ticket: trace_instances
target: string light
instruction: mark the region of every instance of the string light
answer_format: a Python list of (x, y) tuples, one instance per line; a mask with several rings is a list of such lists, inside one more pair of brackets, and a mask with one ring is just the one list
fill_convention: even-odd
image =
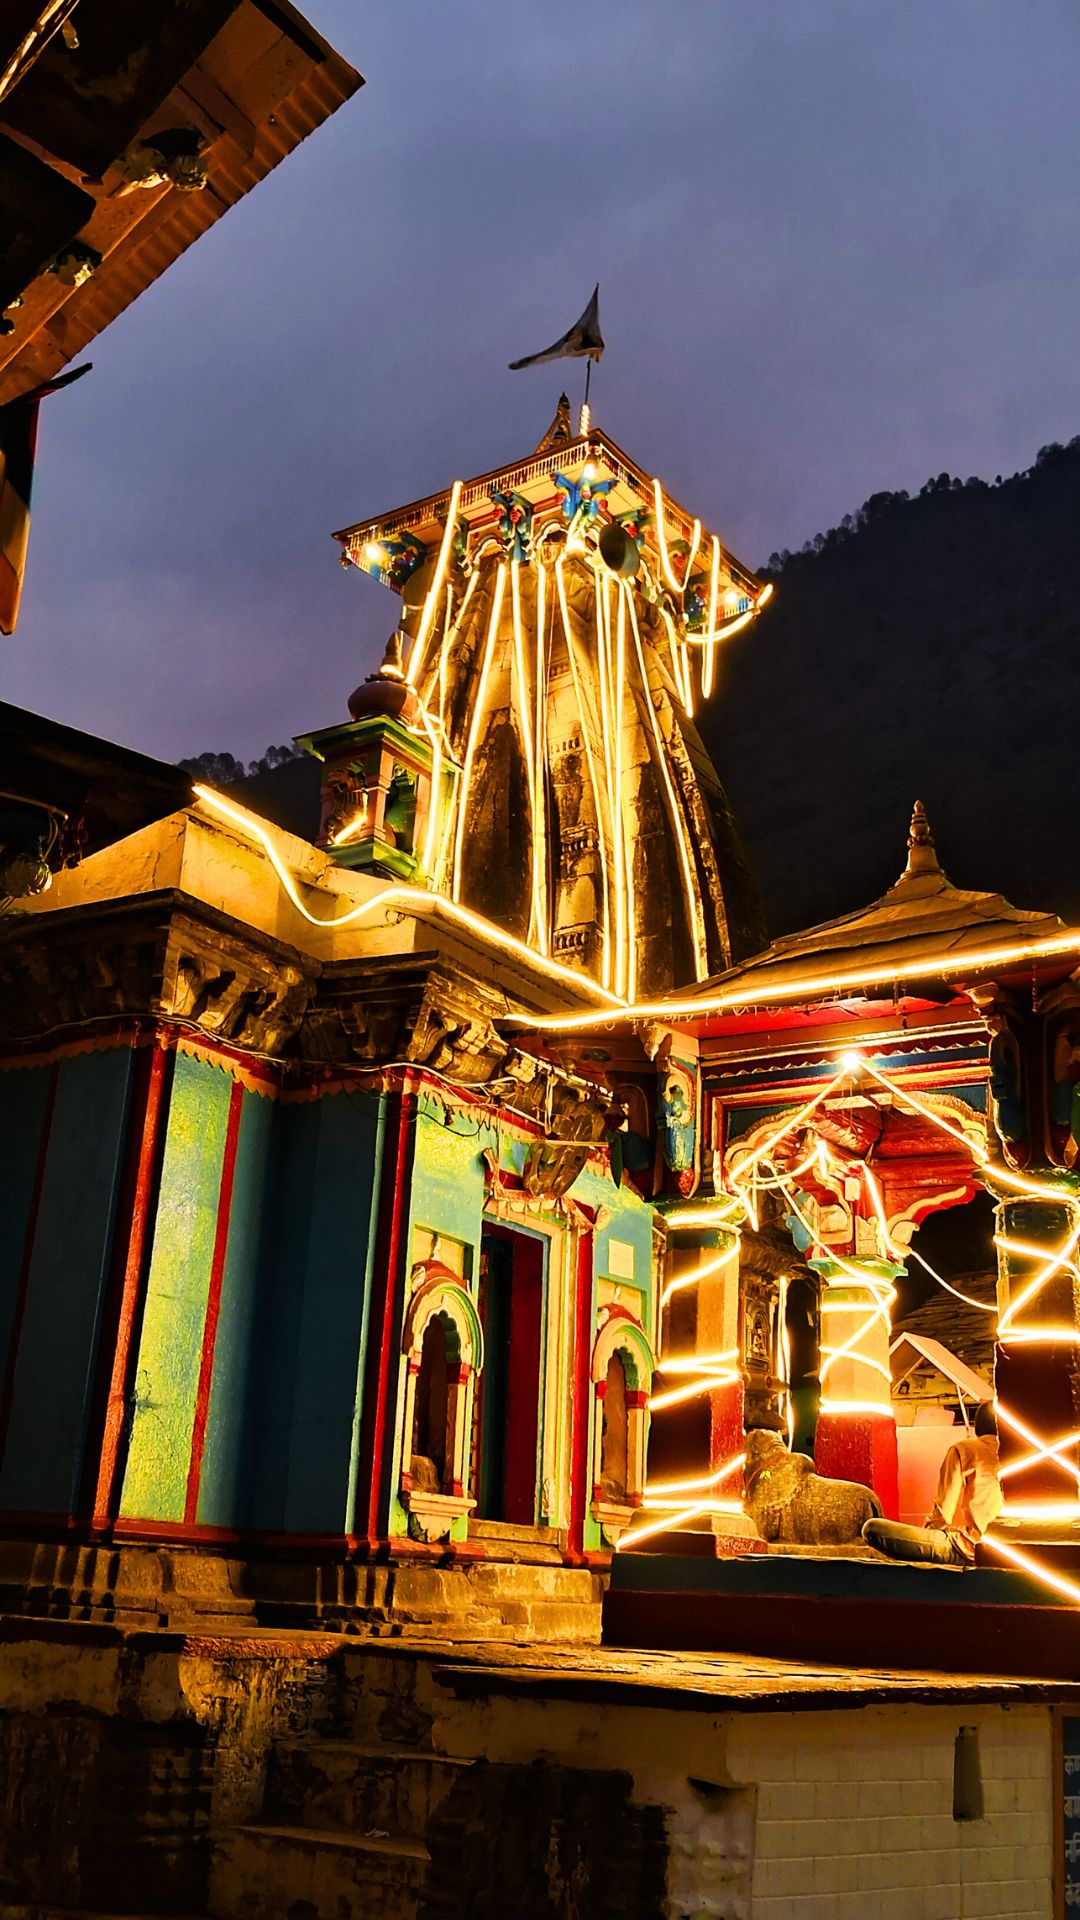
[(720, 552), (719, 539), (714, 535), (712, 539), (712, 553), (708, 623), (709, 632), (702, 658), (702, 692), (705, 699), (710, 697), (713, 689), (716, 645), (716, 616), (719, 592)]
[(675, 1294), (721, 1271), (738, 1259), (740, 1250), (738, 1240), (714, 1260), (696, 1268), (690, 1272), (667, 1283), (661, 1293), (659, 1307), (661, 1311)]
[(618, 929), (616, 952), (616, 990), (628, 998), (634, 997), (630, 983), (635, 969), (632, 950), (635, 932), (633, 921), (632, 873), (627, 854), (627, 839), (622, 801), (623, 761), (623, 725), (625, 682), (625, 604), (621, 595), (618, 602), (615, 645), (612, 755), (615, 775), (613, 817), (616, 833), (616, 869), (622, 871), (624, 908)]
[(506, 583), (507, 564), (503, 562), (498, 567), (493, 591), (484, 653), (456, 802), (457, 820), (452, 881), (452, 899), (457, 902), (460, 894), (462, 853), (467, 816), (467, 801), (474, 757), (479, 737), (480, 723), (485, 710), (486, 692)]
[[(895, 965), (815, 976), (779, 985), (756, 979), (751, 988), (712, 995), (689, 995), (676, 999), (633, 1002), (625, 1007), (625, 1018), (685, 1020), (705, 1014), (754, 1009), (762, 1005), (791, 1000), (804, 1001), (865, 986), (896, 985), (900, 975)], [(940, 977), (980, 970), (988, 966), (1017, 966), (1033, 960), (1080, 952), (1080, 929), (1076, 929), (1018, 946), (980, 949), (959, 953), (954, 949), (920, 958), (917, 965), (920, 978)], [(565, 1032), (585, 1030), (604, 1019), (598, 1014), (544, 1016), (540, 1019), (522, 1018), (519, 1023), (544, 1030)]]
[(1050, 1442), (1043, 1440), (1013, 1411), (996, 1398), (995, 1411), (997, 1418), (1010, 1427), (1032, 1450), (1029, 1454), (1020, 1456), (1002, 1466), (998, 1477), (1005, 1478), (1043, 1463), (1054, 1465), (1074, 1479), (1080, 1489), (1080, 1468), (1075, 1459), (1071, 1461), (1063, 1457), (1063, 1450), (1076, 1444), (1080, 1437), (1080, 1432), (1061, 1436)]
[(438, 604), (456, 531), (459, 506), (463, 482), (457, 479), (451, 490), (445, 527), (432, 584), (424, 603), (415, 641), (410, 654), (407, 676), (408, 684), (414, 684), (421, 665), (434, 611)]
[(536, 598), (535, 720), (534, 737), (535, 744), (532, 859), (532, 887), (538, 944), (546, 955), (549, 949), (547, 882), (547, 830), (545, 773), (547, 746), (546, 583), (545, 567), (538, 560), (535, 566)]
[(692, 716), (692, 687), (690, 683), (689, 656), (681, 646), (674, 620), (666, 607), (661, 606), (660, 610), (662, 619), (667, 630), (673, 677), (680, 702), (688, 716)]
[(1025, 1571), (1076, 1604), (1080, 1604), (1080, 1586), (1041, 1564), (1010, 1542), (1006, 1542), (991, 1530), (982, 1536), (981, 1544), (1002, 1557), (1008, 1559)]
[(787, 1324), (787, 1306), (789, 1286), (789, 1277), (785, 1274), (780, 1276), (777, 1309), (778, 1344), (785, 1398), (785, 1422), (789, 1450), (793, 1447), (795, 1419), (793, 1392), (791, 1381), (791, 1361), (790, 1336)]
[(621, 1535), (616, 1543), (615, 1551), (633, 1551), (647, 1539), (670, 1530), (676, 1530), (693, 1520), (716, 1513), (742, 1514), (742, 1503), (728, 1502), (704, 1502), (667, 1514), (664, 1518), (640, 1528), (635, 1527), (631, 1535)]
[[(514, 561), (510, 568), (515, 672), (511, 674), (511, 684), (517, 688), (518, 708), (530, 814), (531, 932), (542, 952), (547, 950), (547, 915), (541, 895), (538, 851), (541, 835), (540, 813), (542, 789), (537, 782), (537, 758), (534, 746), (521, 611), (520, 566)], [(539, 710), (540, 684), (539, 680), (533, 694)]]
[(582, 680), (576, 657), (576, 646), (568, 610), (563, 572), (564, 561), (561, 555), (555, 563), (556, 584), (564, 636), (571, 672), (597, 826), (602, 888), (602, 983), (605, 990), (610, 989), (612, 969), (611, 932), (611, 910), (605, 823), (591, 737), (592, 729), (590, 719), (586, 714), (582, 691)]
[(658, 1506), (666, 1495), (690, 1493), (712, 1488), (718, 1485), (734, 1471), (744, 1465), (746, 1460), (746, 1452), (741, 1452), (727, 1460), (719, 1469), (707, 1476), (670, 1482), (650, 1483), (649, 1493), (645, 1500), (645, 1506)]
[(682, 876), (693, 948), (696, 979), (702, 979), (708, 971), (707, 948), (703, 908), (681, 810), (674, 786), (649, 687), (645, 658), (632, 594), (626, 583), (620, 583), (626, 597), (639, 672), (644, 693), (644, 705), (655, 741), (658, 763), (661, 769)]
[(561, 983), (601, 996), (616, 1010), (624, 1004), (586, 974), (543, 955), (479, 915), (438, 893), (398, 883), (386, 886), (342, 914), (323, 917), (311, 913), (300, 896), (293, 877), (261, 822), (200, 783), (191, 789), (200, 803), (229, 820), (263, 849), (294, 909), (311, 925), (321, 929), (349, 926), (379, 909), (398, 908), (417, 915), (430, 914), (481, 936), (494, 951), (509, 952)]

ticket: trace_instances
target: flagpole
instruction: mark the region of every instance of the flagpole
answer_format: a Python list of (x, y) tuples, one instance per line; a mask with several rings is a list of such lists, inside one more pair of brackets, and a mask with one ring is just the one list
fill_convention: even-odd
[(589, 403), (590, 384), (593, 359), (589, 354), (586, 363), (587, 367), (584, 397), (579, 420), (579, 435), (586, 435), (591, 427), (591, 413)]

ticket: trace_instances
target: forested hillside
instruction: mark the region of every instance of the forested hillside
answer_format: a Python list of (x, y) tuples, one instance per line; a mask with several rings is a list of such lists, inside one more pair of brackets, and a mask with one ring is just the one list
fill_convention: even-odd
[(868, 902), (894, 880), (902, 864), (912, 800), (925, 801), (943, 864), (955, 884), (1004, 892), (1016, 905), (1050, 909), (1080, 921), (1080, 442), (1043, 448), (1031, 470), (993, 483), (940, 476), (916, 495), (881, 493), (799, 553), (771, 556), (774, 601), (750, 630), (732, 641), (715, 696), (700, 719), (759, 875), (771, 934), (804, 926)]

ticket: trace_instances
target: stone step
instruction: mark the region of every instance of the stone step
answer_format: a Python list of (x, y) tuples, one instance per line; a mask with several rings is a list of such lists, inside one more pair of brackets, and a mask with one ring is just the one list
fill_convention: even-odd
[(429, 1866), (427, 1847), (405, 1839), (352, 1834), (285, 1825), (259, 1824), (222, 1831), (215, 1842), (209, 1906), (211, 1920), (292, 1920), (299, 1914), (322, 1920), (414, 1920), (417, 1900)]
[(364, 1835), (376, 1830), (417, 1839), (425, 1833), (431, 1816), (469, 1763), (406, 1749), (389, 1749), (346, 1740), (276, 1742), (271, 1758), (265, 1798), (265, 1818), (275, 1823)]
[(451, 1629), (457, 1637), (513, 1638), (522, 1627), (534, 1638), (597, 1643), (603, 1578), (590, 1569), (496, 1558), (449, 1566), (422, 1562), (345, 1564), (303, 1569), (267, 1562), (259, 1566), (253, 1579), (259, 1593), (259, 1619), (265, 1626), (323, 1628), (363, 1633), (421, 1634)]
[[(161, 1913), (140, 1912), (121, 1915), (83, 1908), (61, 1907), (36, 1903), (16, 1904), (5, 1902), (0, 1908), (4, 1920), (162, 1920)], [(209, 1920), (209, 1916), (203, 1915), (170, 1913), (169, 1920)]]

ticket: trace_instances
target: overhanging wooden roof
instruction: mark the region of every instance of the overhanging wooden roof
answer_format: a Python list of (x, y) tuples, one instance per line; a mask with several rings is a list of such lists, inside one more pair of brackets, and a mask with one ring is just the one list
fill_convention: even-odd
[[(20, 295), (22, 304), (6, 312), (14, 331), (0, 339), (0, 405), (55, 375), (194, 242), (362, 85), (361, 77), (286, 0), (118, 0), (81, 0), (70, 10), (44, 0), (20, 0), (14, 17), (0, 26), (0, 305)], [(169, 183), (124, 191), (123, 156), (158, 132), (191, 128), (202, 137), (207, 186), (183, 192)], [(103, 259), (90, 278), (74, 287), (45, 269), (72, 241), (93, 248)], [(73, 49), (56, 29), (62, 14), (79, 38)]]

